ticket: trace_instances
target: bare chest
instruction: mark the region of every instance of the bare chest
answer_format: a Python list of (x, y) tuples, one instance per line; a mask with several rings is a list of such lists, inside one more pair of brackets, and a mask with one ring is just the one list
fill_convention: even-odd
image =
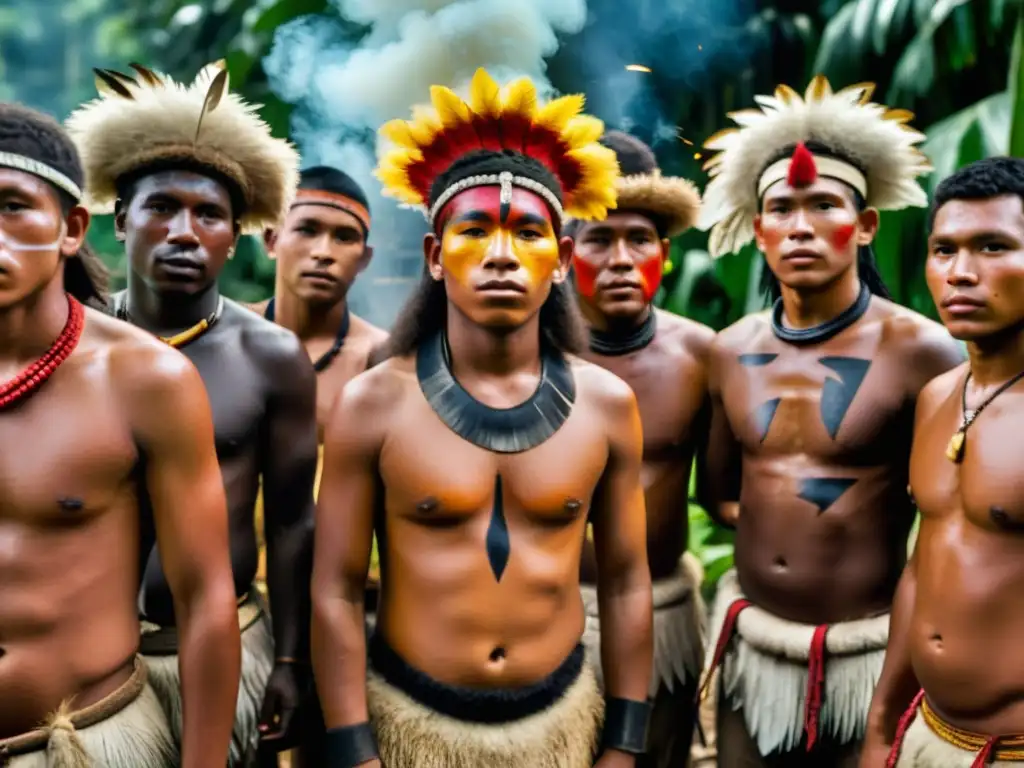
[(1006, 393), (988, 406), (967, 431), (962, 462), (954, 464), (946, 455), (950, 440), (961, 424), (959, 394), (948, 399), (929, 420), (924, 420), (915, 436), (910, 469), (911, 491), (923, 515), (937, 519), (961, 511), (968, 521), (983, 529), (1018, 536), (1024, 541), (1024, 411), (1024, 394)]
[(64, 527), (82, 524), (107, 510), (129, 488), (138, 457), (134, 439), (114, 396), (97, 382), (83, 375), (64, 375), (59, 371), (37, 394), (17, 408), (0, 413), (0, 521), (26, 520), (35, 525)]
[(488, 520), (498, 512), (507, 519), (520, 519), (541, 526), (563, 526), (585, 516), (608, 459), (607, 442), (596, 424), (577, 408), (563, 426), (543, 444), (519, 454), (499, 454), (487, 451), (462, 439), (441, 422), (424, 401), (410, 408), (400, 433), (390, 435), (381, 454), (380, 468), (386, 491), (388, 514), (416, 524), (428, 526), (454, 526), (478, 520)]
[(201, 339), (180, 349), (196, 367), (205, 385), (212, 413), (218, 458), (223, 463), (250, 451), (256, 446), (268, 408), (268, 394), (273, 371), (265, 370), (232, 335), (214, 337)]
[[(354, 347), (348, 349), (344, 347), (337, 357), (322, 371), (317, 374), (317, 423), (321, 434), (325, 428), (334, 405), (344, 386), (352, 379), (366, 369), (366, 355), (361, 349)], [(311, 360), (319, 360), (319, 355), (307, 345)]]
[(831, 349), (805, 349), (776, 346), (739, 353), (728, 367), (723, 382), (723, 401), (732, 430), (750, 453), (783, 455), (808, 454), (826, 460), (878, 464), (878, 448), (906, 450), (912, 413), (895, 363), (872, 344), (854, 341)]

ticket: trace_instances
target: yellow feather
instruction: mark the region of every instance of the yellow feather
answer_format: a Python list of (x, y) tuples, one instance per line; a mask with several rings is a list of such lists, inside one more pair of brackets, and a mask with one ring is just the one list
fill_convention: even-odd
[(469, 107), (458, 95), (448, 88), (436, 85), (430, 87), (431, 99), (441, 124), (446, 128), (450, 128), (462, 124), (470, 122), (472, 118)]
[(787, 105), (795, 103), (801, 103), (802, 101), (801, 97), (794, 89), (789, 86), (784, 84), (779, 84), (774, 93), (775, 97)]
[(572, 149), (580, 148), (598, 141), (604, 132), (604, 123), (600, 119), (585, 115), (574, 117), (560, 134), (562, 139)]
[(408, 124), (410, 134), (418, 146), (428, 146), (442, 129), (441, 124), (433, 110), (424, 106), (418, 105), (413, 107), (412, 114), (413, 119)]
[(805, 93), (805, 99), (807, 102), (816, 101), (820, 101), (828, 96), (832, 95), (832, 89), (830, 84), (825, 76), (818, 74), (810, 82)]
[(537, 106), (537, 98), (535, 85), (527, 78), (521, 78), (508, 85), (504, 96), (502, 112), (503, 115), (518, 115), (529, 121), (533, 119)]
[(859, 103), (863, 104), (867, 104), (870, 100), (876, 89), (876, 84), (871, 82), (860, 82), (840, 89), (836, 94), (846, 94), (856, 92), (860, 92)]
[(405, 120), (397, 119), (388, 122), (381, 126), (378, 132), (381, 136), (395, 144), (402, 147), (415, 148), (419, 146), (414, 139), (408, 125)]
[(534, 124), (558, 133), (562, 132), (568, 123), (582, 111), (586, 98), (581, 94), (573, 94), (556, 99), (546, 104), (539, 110), (534, 118)]
[(902, 124), (911, 122), (915, 116), (913, 112), (905, 109), (894, 108), (886, 110), (883, 116), (884, 120), (896, 122)]
[(497, 83), (484, 69), (480, 68), (476, 71), (470, 85), (469, 98), (470, 109), (479, 115), (497, 117), (501, 112), (501, 98), (500, 89)]

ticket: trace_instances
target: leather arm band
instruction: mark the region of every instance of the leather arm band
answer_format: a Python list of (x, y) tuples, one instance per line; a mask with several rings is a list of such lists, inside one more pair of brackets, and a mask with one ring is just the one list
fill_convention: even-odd
[(618, 698), (607, 698), (606, 702), (605, 719), (601, 746), (605, 750), (612, 749), (634, 755), (643, 755), (646, 750), (649, 723), (652, 707), (650, 703)]
[(349, 726), (329, 729), (326, 732), (326, 752), (327, 762), (325, 768), (353, 768), (369, 761), (379, 757), (375, 738), (369, 722), (365, 722)]

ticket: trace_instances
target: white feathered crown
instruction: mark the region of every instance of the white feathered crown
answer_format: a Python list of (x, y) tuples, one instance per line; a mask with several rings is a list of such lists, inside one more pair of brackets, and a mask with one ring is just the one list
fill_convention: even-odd
[(112, 213), (117, 197), (118, 179), (149, 167), (171, 167), (180, 162), (183, 168), (212, 170), (237, 185), (246, 204), (239, 221), (244, 233), (258, 233), (279, 223), (286, 214), (298, 182), (299, 154), (289, 142), (272, 137), (269, 126), (257, 115), (257, 108), (229, 91), (228, 74), (224, 60), (205, 66), (189, 86), (138, 64), (132, 64), (133, 75), (102, 69), (94, 70), (99, 98), (82, 106), (67, 119), (66, 126), (79, 151), (86, 176), (85, 205), (94, 213)]
[(777, 87), (773, 96), (754, 96), (761, 109), (747, 109), (728, 115), (740, 127), (721, 130), (706, 141), (705, 148), (718, 151), (704, 166), (711, 178), (705, 190), (697, 227), (711, 231), (709, 250), (713, 258), (737, 251), (754, 238), (753, 221), (759, 210), (759, 200), (769, 186), (790, 174), (791, 157), (772, 162), (782, 151), (812, 142), (828, 148), (831, 156), (813, 158), (818, 174), (842, 180), (859, 191), (870, 207), (889, 210), (928, 206), (927, 195), (916, 179), (932, 170), (929, 160), (916, 146), (926, 137), (908, 124), (914, 115), (907, 110), (893, 109), (870, 101), (876, 85), (869, 83), (856, 84), (834, 92), (826, 77), (819, 75), (810, 82), (803, 97), (786, 85)]

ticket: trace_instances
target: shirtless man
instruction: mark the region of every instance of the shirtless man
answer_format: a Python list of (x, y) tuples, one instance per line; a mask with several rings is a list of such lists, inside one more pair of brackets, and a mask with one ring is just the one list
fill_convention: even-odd
[[(98, 765), (108, 768), (222, 768), (226, 761), (238, 681), (239, 635), (234, 618), (225, 501), (215, 458), (208, 400), (197, 372), (184, 357), (144, 334), (83, 305), (102, 299), (88, 277), (93, 270), (76, 257), (89, 225), (89, 213), (79, 205), (84, 173), (73, 143), (53, 119), (16, 105), (0, 104), (0, 397), (0, 687), (0, 763), (9, 768)], [(139, 496), (148, 495), (156, 537), (179, 618), (185, 728), (179, 749), (138, 654)]]
[(966, 768), (985, 765), (1009, 766), (1024, 761), (1024, 662), (1020, 653), (1024, 623), (1024, 495), (1020, 486), (1019, 435), (1024, 423), (1024, 239), (1024, 158), (996, 157), (966, 166), (942, 182), (935, 191), (926, 278), (941, 319), (953, 336), (966, 342), (970, 362), (930, 382), (919, 397), (910, 467), (910, 488), (923, 517), (915, 550), (898, 586), (885, 666), (873, 701), (862, 766), (866, 768)]
[[(219, 295), (216, 278), (242, 232), (259, 232), (283, 219), (297, 179), (298, 156), (289, 144), (271, 137), (267, 128), (236, 95), (227, 93), (226, 71), (217, 63), (205, 69), (188, 89), (149, 84), (156, 75), (142, 67), (137, 81), (107, 74), (129, 97), (113, 89), (73, 114), (68, 123), (86, 164), (89, 197), (95, 211), (115, 210), (117, 235), (125, 241), (129, 265), (128, 290), (112, 299), (117, 316), (158, 336), (187, 355), (201, 373), (211, 402), (217, 451), (227, 498), (238, 623), (242, 631), (242, 673), (230, 765), (251, 765), (262, 734), (268, 750), (292, 746), (292, 712), (311, 683), (308, 656), (309, 592), (312, 533), (312, 490), (316, 464), (315, 374), (296, 336)], [(143, 617), (142, 653), (150, 660), (153, 679), (176, 727), (180, 708), (175, 636), (176, 615), (161, 558), (154, 549), (147, 558), (139, 602)], [(261, 477), (266, 505), (269, 598), (273, 611), (272, 627), (262, 596), (252, 586), (258, 560), (253, 512)]]
[(720, 334), (712, 348), (709, 378), (713, 407), (708, 462), (718, 501), (739, 501), (738, 512), (725, 522), (736, 526), (735, 569), (720, 581), (710, 629), (715, 642), (711, 670), (723, 663), (717, 734), (720, 766), (856, 766), (872, 693), (883, 663), (892, 598), (904, 562), (915, 509), (905, 493), (914, 403), (923, 385), (963, 359), (957, 344), (939, 325), (889, 301), (869, 248), (878, 226), (878, 209), (927, 204), (916, 177), (930, 168), (914, 145), (924, 137), (904, 124), (907, 115), (868, 102), (872, 87), (861, 85), (833, 93), (825, 78), (817, 77), (802, 97), (784, 86), (758, 101), (765, 109), (742, 112), (743, 130), (714, 136), (706, 146), (723, 152), (712, 160), (713, 178), (704, 195), (701, 223), (712, 226), (712, 256), (734, 251), (756, 236), (775, 301), (773, 310), (746, 317)]
[[(298, 192), (282, 225), (264, 236), (268, 253), (277, 265), (274, 297), (251, 307), (263, 316), (298, 334), (317, 373), (317, 417), (318, 441), (321, 445), (331, 407), (345, 384), (368, 367), (369, 354), (387, 340), (387, 333), (350, 312), (346, 300), (347, 292), (372, 258), (372, 247), (366, 244), (372, 222), (366, 194), (350, 176), (335, 168), (319, 166), (301, 171)], [(303, 712), (301, 727), (307, 732), (303, 748), (306, 754), (295, 758), (318, 768), (324, 764), (317, 751), (323, 729), (318, 711)], [(376, 563), (371, 564), (370, 585), (377, 583)], [(257, 505), (257, 527), (262, 519), (262, 496)], [(315, 490), (319, 485), (322, 457), (321, 447)], [(368, 600), (375, 606), (376, 588), (371, 588)], [(261, 578), (264, 569), (261, 551)]]
[[(387, 124), (381, 133), (397, 145), (384, 155), (378, 172), (387, 193), (426, 208), (431, 229), (424, 242), (428, 272), (397, 321), (391, 339), (391, 358), (353, 380), (342, 393), (327, 431), (324, 480), (318, 506), (314, 576), (313, 668), (329, 731), (330, 768), (370, 765), (391, 768), (575, 768), (633, 766), (645, 743), (651, 658), (651, 584), (646, 558), (639, 415), (630, 388), (603, 369), (565, 355), (577, 346), (579, 317), (565, 283), (572, 241), (557, 236), (564, 216), (602, 216), (614, 202), (615, 154), (596, 143), (604, 125), (579, 113), (583, 98), (570, 96), (539, 108), (531, 81), (516, 81), (503, 93), (486, 72), (479, 70), (472, 81), (468, 105), (447, 88), (431, 88), (435, 114)], [(588, 519), (593, 523), (599, 570), (607, 708), (581, 643), (585, 615), (579, 595), (580, 558)], [(377, 627), (367, 649), (363, 626), (363, 592), (374, 530), (381, 544), (381, 598)], [(444, 121), (443, 135), (428, 146), (416, 143), (433, 120)]]
[(317, 423), (319, 439), (321, 443), (331, 407), (345, 384), (368, 367), (370, 352), (387, 340), (387, 333), (348, 311), (346, 296), (357, 277), (369, 264), (373, 250), (367, 243), (371, 221), (369, 205), (364, 192), (348, 174), (334, 168), (320, 166), (302, 170), (296, 197), (282, 225), (266, 234), (267, 253), (277, 264), (274, 297), (252, 307), (268, 319), (294, 332), (303, 343), (317, 373)]
[[(640, 409), (644, 439), (642, 479), (647, 511), (647, 555), (654, 587), (654, 671), (650, 695), (654, 702), (648, 753), (639, 764), (662, 768), (684, 768), (690, 753), (694, 700), (703, 660), (705, 609), (699, 592), (702, 578), (699, 562), (685, 553), (688, 539), (688, 494), (695, 443), (705, 441), (698, 433), (706, 429), (706, 355), (715, 334), (707, 327), (654, 308), (651, 303), (660, 284), (671, 238), (682, 233), (695, 224), (701, 195), (689, 180), (661, 176), (654, 153), (637, 138), (612, 130), (600, 142), (616, 152), (623, 178), (619, 179), (617, 209), (601, 222), (572, 222), (566, 230), (575, 241), (573, 267), (580, 306), (589, 326), (590, 344), (584, 357), (621, 377), (633, 388)], [(585, 543), (581, 579), (588, 624), (584, 639), (594, 659), (598, 658), (600, 627), (596, 585), (598, 572), (594, 548), (590, 539)]]

